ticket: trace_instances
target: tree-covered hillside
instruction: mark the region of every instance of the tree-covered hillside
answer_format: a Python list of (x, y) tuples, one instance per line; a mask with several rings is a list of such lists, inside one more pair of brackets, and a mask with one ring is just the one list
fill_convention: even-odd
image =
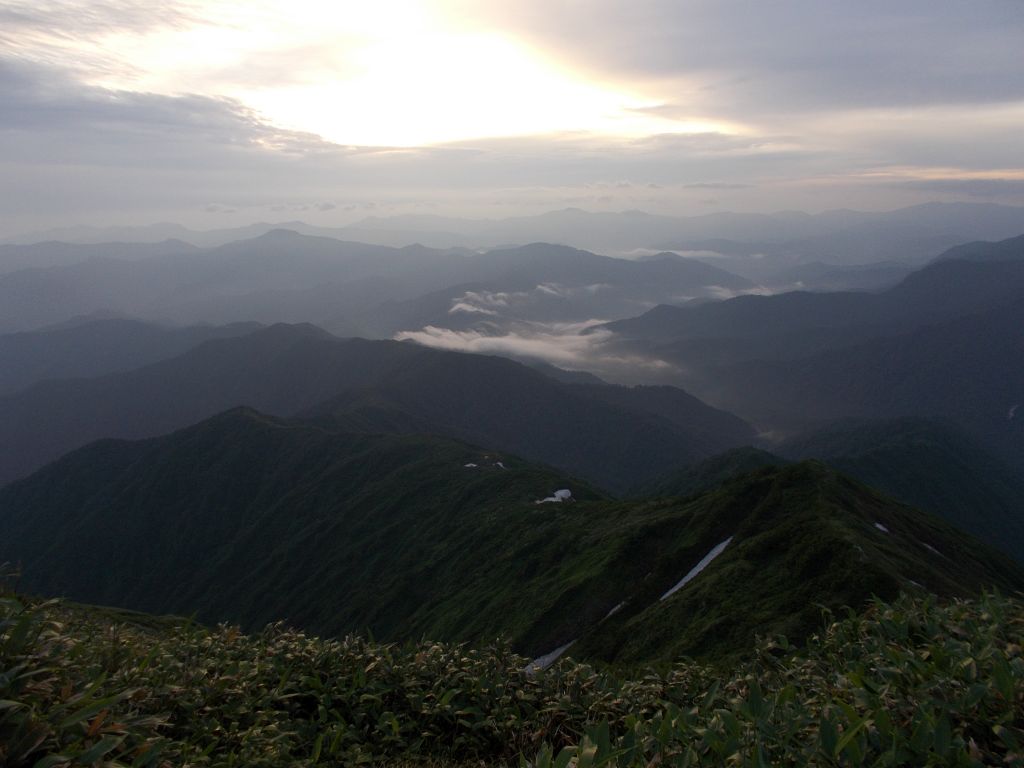
[[(814, 462), (755, 471), (696, 497), (614, 501), (565, 474), (506, 455), (439, 437), (363, 434), (236, 409), (169, 436), (138, 442), (102, 441), (73, 453), (26, 479), (0, 489), (0, 559), (23, 564), (23, 585), (37, 592), (161, 613), (195, 614), (204, 621), (229, 620), (251, 629), (278, 618), (326, 635), (368, 630), (381, 639), (432, 638), (485, 644), (504, 636), (521, 652), (537, 657), (575, 641), (571, 655), (631, 663), (693, 655), (715, 659), (748, 650), (755, 635), (784, 631), (796, 640), (812, 631), (820, 606), (860, 605), (873, 595), (893, 597), (903, 589), (966, 597), (993, 585), (1009, 591), (1024, 586), (1024, 570), (936, 518), (892, 501)], [(569, 489), (572, 500), (539, 503)]]

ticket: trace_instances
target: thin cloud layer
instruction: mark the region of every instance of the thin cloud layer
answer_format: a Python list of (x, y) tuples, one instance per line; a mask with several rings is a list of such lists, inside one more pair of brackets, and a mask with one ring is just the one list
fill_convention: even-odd
[(569, 370), (587, 370), (610, 380), (629, 381), (639, 369), (647, 375), (670, 370), (671, 366), (665, 361), (633, 355), (620, 355), (609, 349), (612, 333), (603, 329), (594, 329), (584, 335), (580, 332), (605, 321), (591, 320), (586, 322), (559, 324), (534, 324), (529, 328), (522, 327), (492, 335), (478, 330), (456, 330), (428, 325), (421, 330), (400, 332), (394, 336), (396, 340), (411, 341), (435, 348), (481, 354), (490, 354), (521, 359), (542, 361)]
[[(0, 235), (74, 223), (139, 223), (171, 218), (196, 227), (274, 218), (274, 211), (299, 210), (316, 224), (349, 224), (371, 207), (377, 214), (434, 213), (499, 218), (565, 207), (689, 214), (726, 210), (893, 208), (932, 200), (972, 199), (1024, 205), (1024, 78), (1019, 77), (1024, 5), (1014, 0), (842, 4), (804, 0), (776, 5), (724, 0), (616, 2), (494, 2), (388, 0), (379, 6), (316, 9), (309, 3), (180, 0), (156, 5), (130, 0), (15, 2), (0, 7), (0, 174)], [(403, 126), (431, 123), (430, 146), (393, 146), (386, 140)], [(359, 122), (359, 145), (336, 138)], [(557, 121), (534, 120), (558, 112)]]
[[(488, 19), (514, 29), (564, 59), (601, 72), (606, 77), (649, 83), (652, 89), (665, 82), (684, 88), (685, 101), (662, 103), (661, 110), (734, 115), (745, 121), (764, 113), (780, 115), (861, 108), (1013, 102), (1024, 100), (1024, 80), (1020, 76), (1020, 42), (1024, 35), (1024, 7), (1015, 0), (933, 2), (929, 0), (842, 2), (835, 0), (791, 0), (785, 3), (754, 3), (743, 0), (646, 0), (627, 4), (610, 0), (593, 0), (587, 3), (524, 0), (487, 5)], [(464, 0), (459, 8), (472, 14), (470, 0)]]

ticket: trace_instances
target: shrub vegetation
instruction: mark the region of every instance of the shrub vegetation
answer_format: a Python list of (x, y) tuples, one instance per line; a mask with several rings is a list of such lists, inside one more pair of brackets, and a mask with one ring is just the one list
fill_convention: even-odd
[(1024, 765), (1024, 604), (999, 595), (943, 603), (904, 596), (825, 623), (803, 648), (791, 647), (783, 638), (761, 639), (747, 660), (728, 670), (685, 661), (659, 670), (602, 670), (567, 659), (539, 675), (525, 672), (527, 661), (502, 646), (481, 648), (425, 642), (392, 646), (363, 638), (319, 639), (276, 624), (249, 636), (230, 626), (207, 629), (185, 621), (56, 602), (40, 602), (9, 594), (0, 600), (0, 765), (47, 767), (68, 765), (127, 766), (500, 765), (551, 767), (686, 765), (774, 766), (779, 765)]

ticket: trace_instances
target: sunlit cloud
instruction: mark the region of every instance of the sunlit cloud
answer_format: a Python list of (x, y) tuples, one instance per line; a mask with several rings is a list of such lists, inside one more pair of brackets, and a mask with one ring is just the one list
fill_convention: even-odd
[[(261, 2), (172, 3), (147, 20), (136, 4), (115, 2), (90, 8), (88, 3), (70, 1), (47, 6), (41, 13), (26, 4), (19, 15), (22, 37), (7, 40), (18, 55), (50, 63), (70, 54), (79, 64), (87, 83), (114, 90), (135, 90), (162, 94), (213, 93), (238, 100), (278, 126), (317, 134), (332, 142), (351, 145), (418, 146), (482, 137), (532, 135), (565, 132), (591, 132), (633, 136), (670, 132), (730, 131), (723, 121), (662, 115), (649, 109), (657, 104), (640, 93), (586, 78), (502, 31), (456, 23), (442, 5), (404, 0), (378, 0), (374, 3), (265, 0)], [(74, 24), (73, 14), (85, 8), (87, 21), (74, 36), (61, 29), (58, 8), (66, 9), (65, 23)]]
[(491, 354), (529, 360), (537, 360), (571, 370), (588, 370), (613, 379), (628, 375), (638, 369), (653, 371), (664, 371), (672, 369), (671, 365), (660, 359), (644, 357), (633, 354), (625, 355), (618, 354), (607, 346), (614, 336), (609, 330), (593, 327), (603, 324), (604, 320), (594, 319), (575, 323), (532, 324), (493, 334), (477, 330), (456, 330), (429, 325), (419, 330), (401, 332), (395, 335), (395, 340), (410, 341), (434, 348), (482, 354)]
[[(1024, 172), (1024, 80), (1019, 75), (1024, 20), (1017, 2), (935, 4), (926, 0), (821, 5), (817, 0), (755, 5), (737, 0), (670, 0), (563, 2), (544, 0), (396, 0), (319, 2), (314, 0), (8, 0), (0, 5), (0, 176), (0, 229), (24, 230), (71, 215), (140, 221), (167, 217), (212, 227), (213, 203), (254, 220), (292, 209), (325, 224), (345, 224), (371, 209), (380, 214), (425, 212), (499, 218), (562, 208), (692, 215), (728, 210), (891, 208), (934, 200), (977, 199), (1024, 204), (1018, 180)], [(324, 199), (339, 201), (330, 212), (311, 207)]]

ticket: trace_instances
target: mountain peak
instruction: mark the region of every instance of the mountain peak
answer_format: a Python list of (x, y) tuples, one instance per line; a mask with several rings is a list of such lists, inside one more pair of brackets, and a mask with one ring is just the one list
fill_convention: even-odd
[(301, 239), (304, 236), (294, 230), (281, 227), (277, 227), (253, 239), (260, 241), (277, 241)]

